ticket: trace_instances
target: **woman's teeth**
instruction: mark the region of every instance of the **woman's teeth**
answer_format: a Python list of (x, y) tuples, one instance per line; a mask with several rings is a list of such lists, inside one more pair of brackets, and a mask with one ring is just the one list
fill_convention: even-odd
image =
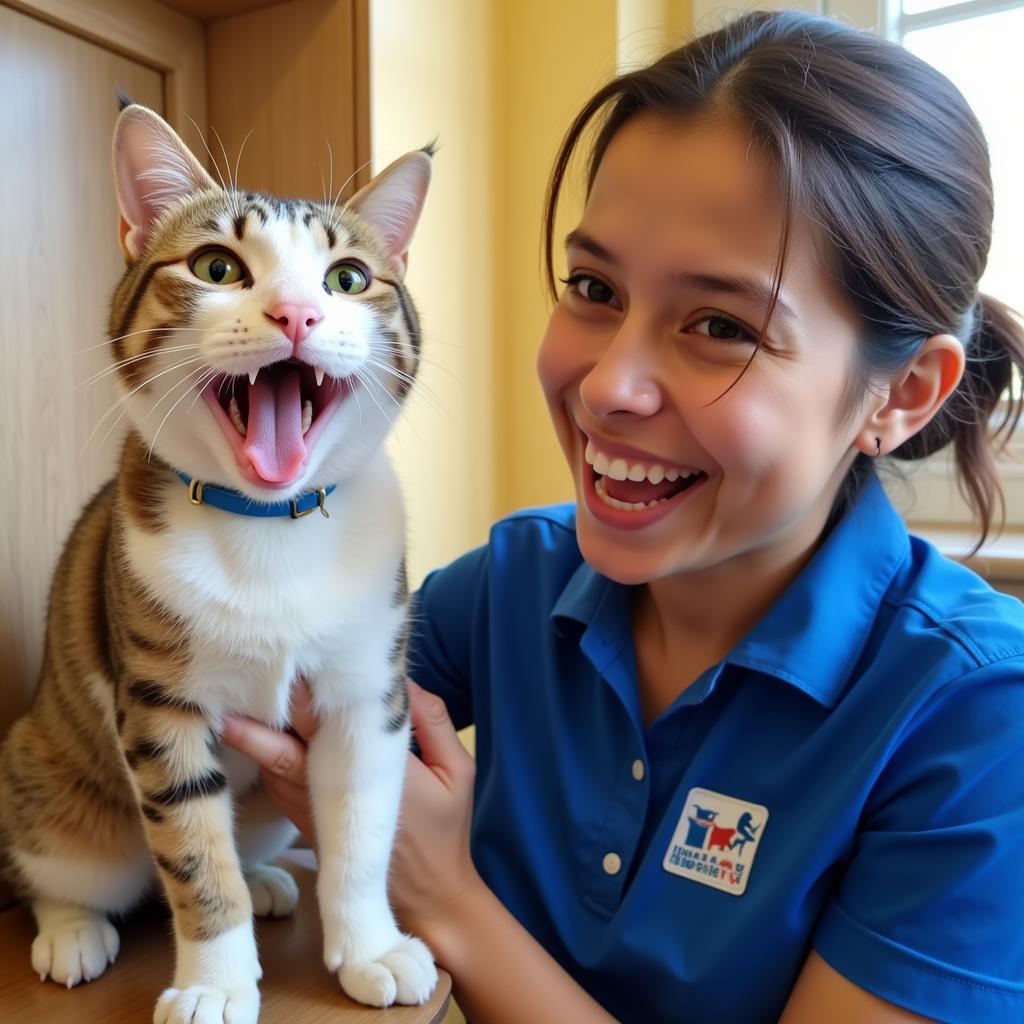
[(607, 494), (603, 477), (598, 477), (595, 482), (595, 492), (603, 502), (614, 508), (626, 511), (637, 511), (654, 507), (669, 500), (668, 498), (655, 499), (649, 502), (623, 502)]
[(629, 463), (621, 458), (611, 458), (597, 450), (592, 441), (588, 440), (585, 452), (586, 462), (601, 476), (607, 476), (614, 480), (640, 482), (646, 480), (656, 485), (666, 480), (672, 482), (681, 479), (686, 480), (701, 471), (695, 469), (679, 468), (665, 468), (659, 464), (647, 465), (640, 463)]

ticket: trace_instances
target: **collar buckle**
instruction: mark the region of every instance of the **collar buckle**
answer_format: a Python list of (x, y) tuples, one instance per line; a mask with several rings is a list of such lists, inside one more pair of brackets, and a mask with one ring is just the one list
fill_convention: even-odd
[(293, 520), (308, 516), (318, 508), (324, 518), (330, 518), (329, 514), (326, 508), (326, 498), (327, 496), (325, 488), (321, 488), (316, 491), (316, 504), (306, 509), (300, 511), (298, 507), (298, 503), (296, 499), (290, 499), (289, 503), (290, 507), (290, 516)]

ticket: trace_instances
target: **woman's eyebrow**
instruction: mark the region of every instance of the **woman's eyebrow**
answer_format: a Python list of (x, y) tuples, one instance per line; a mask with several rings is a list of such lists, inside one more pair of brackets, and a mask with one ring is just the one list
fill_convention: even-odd
[(583, 250), (601, 260), (617, 267), (620, 262), (616, 256), (590, 236), (578, 229), (574, 229), (565, 238), (565, 248), (575, 247)]
[[(676, 283), (702, 290), (731, 295), (750, 300), (767, 309), (772, 301), (773, 289), (770, 283), (750, 277), (684, 272), (670, 274), (671, 279)], [(592, 237), (579, 229), (575, 229), (566, 236), (565, 242), (566, 248), (577, 248), (614, 267), (620, 266), (621, 262), (617, 256)], [(773, 315), (789, 321), (797, 319), (792, 309), (780, 295), (776, 300)]]

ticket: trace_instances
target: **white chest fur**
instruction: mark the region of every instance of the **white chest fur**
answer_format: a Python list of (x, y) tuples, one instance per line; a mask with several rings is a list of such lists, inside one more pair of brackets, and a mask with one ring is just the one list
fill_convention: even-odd
[(401, 620), (402, 610), (392, 608), (397, 576), (404, 553), (404, 516), (399, 485), (383, 451), (355, 475), (342, 482), (328, 500), (329, 520), (316, 512), (302, 519), (245, 517), (188, 502), (184, 485), (168, 482), (168, 528), (156, 533), (129, 528), (126, 547), (131, 565), (153, 596), (185, 626), (192, 662), (183, 693), (216, 713), (241, 712), (279, 725), (287, 719), (288, 686), (299, 673), (314, 678), (340, 660), (350, 660), (362, 645), (386, 646)]

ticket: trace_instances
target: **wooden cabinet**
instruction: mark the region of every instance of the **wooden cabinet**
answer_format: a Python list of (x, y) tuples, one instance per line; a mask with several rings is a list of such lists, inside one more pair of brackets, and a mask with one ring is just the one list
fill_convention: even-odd
[(237, 174), (242, 187), (320, 198), (333, 166), (334, 189), (355, 172), (350, 188), (368, 179), (369, 137), (366, 0), (221, 1), (185, 0), (164, 4), (151, 0), (0, 0), (0, 274), (5, 299), (0, 331), (3, 400), (0, 404), (0, 648), (0, 736), (27, 704), (37, 682), (49, 579), (67, 531), (90, 494), (111, 474), (122, 430), (114, 391), (104, 373), (107, 300), (123, 268), (117, 240), (118, 213), (112, 185), (110, 151), (118, 88), (162, 113), (216, 175), (198, 132), (201, 125), (222, 172), (233, 168), (244, 138), (248, 137)]

